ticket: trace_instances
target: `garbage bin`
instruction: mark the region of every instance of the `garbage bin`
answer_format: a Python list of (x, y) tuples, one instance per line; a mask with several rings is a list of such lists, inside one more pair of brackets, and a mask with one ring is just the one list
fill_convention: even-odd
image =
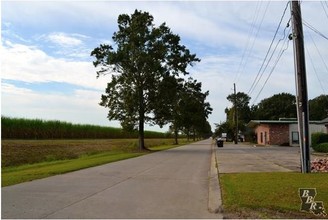
[(220, 138), (218, 138), (217, 141), (217, 146), (219, 147), (223, 147), (223, 140)]

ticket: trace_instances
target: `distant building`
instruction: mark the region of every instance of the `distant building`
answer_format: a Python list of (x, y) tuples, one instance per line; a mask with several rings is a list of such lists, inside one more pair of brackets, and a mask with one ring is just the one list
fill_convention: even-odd
[[(257, 144), (262, 145), (271, 145), (294, 146), (299, 146), (298, 124), (296, 119), (280, 119), (278, 120), (252, 120), (246, 125), (250, 128), (254, 129), (256, 137)], [(310, 144), (311, 142), (311, 134), (317, 132), (321, 132), (328, 133), (328, 118), (321, 121), (309, 121)]]
[(326, 134), (327, 132), (328, 134), (328, 117), (324, 119), (320, 122), (324, 125), (325, 125), (325, 126), (327, 130)]

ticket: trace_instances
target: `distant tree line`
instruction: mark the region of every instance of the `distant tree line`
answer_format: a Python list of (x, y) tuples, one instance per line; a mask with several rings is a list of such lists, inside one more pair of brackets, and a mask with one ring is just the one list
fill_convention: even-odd
[[(252, 136), (251, 131), (247, 129), (246, 124), (251, 120), (279, 120), (279, 118), (297, 118), (296, 99), (294, 95), (287, 93), (282, 93), (276, 94), (268, 98), (262, 100), (256, 105), (250, 106), (249, 101), (250, 103), (251, 98), (246, 94), (242, 92), (238, 92), (237, 94), (230, 94), (227, 98), (230, 102), (234, 103), (236, 102), (237, 109), (238, 125), (239, 130), (250, 137)], [(328, 116), (328, 95), (321, 95), (313, 99), (309, 100), (309, 120), (322, 120)], [(234, 139), (234, 131), (235, 125), (234, 121), (235, 107), (225, 108), (226, 117), (226, 121), (218, 124), (216, 124), (215, 135), (218, 136), (223, 133), (227, 133), (229, 138)]]

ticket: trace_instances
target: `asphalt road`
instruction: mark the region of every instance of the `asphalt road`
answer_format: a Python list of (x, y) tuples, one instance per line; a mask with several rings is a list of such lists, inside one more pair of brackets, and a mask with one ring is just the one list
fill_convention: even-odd
[(216, 148), (216, 153), (218, 164), (219, 173), (232, 173), (255, 172), (300, 172), (300, 158), (299, 147), (274, 146), (256, 147), (252, 145), (241, 143), (237, 144), (237, 145), (225, 142), (223, 148)]
[(33, 219), (46, 218), (70, 218), (81, 219), (86, 218), (90, 219), (97, 218), (107, 219), (114, 218), (195, 218), (222, 218), (221, 214), (213, 214), (208, 211), (209, 174), (211, 155), (211, 141), (207, 140), (173, 149), (96, 167), (21, 184), (2, 188), (2, 218), (29, 218)]

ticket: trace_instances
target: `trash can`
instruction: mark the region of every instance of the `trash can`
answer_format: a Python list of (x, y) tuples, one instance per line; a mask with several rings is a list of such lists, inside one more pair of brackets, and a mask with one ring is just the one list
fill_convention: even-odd
[(223, 140), (220, 138), (218, 138), (217, 141), (217, 146), (219, 147), (223, 147)]

